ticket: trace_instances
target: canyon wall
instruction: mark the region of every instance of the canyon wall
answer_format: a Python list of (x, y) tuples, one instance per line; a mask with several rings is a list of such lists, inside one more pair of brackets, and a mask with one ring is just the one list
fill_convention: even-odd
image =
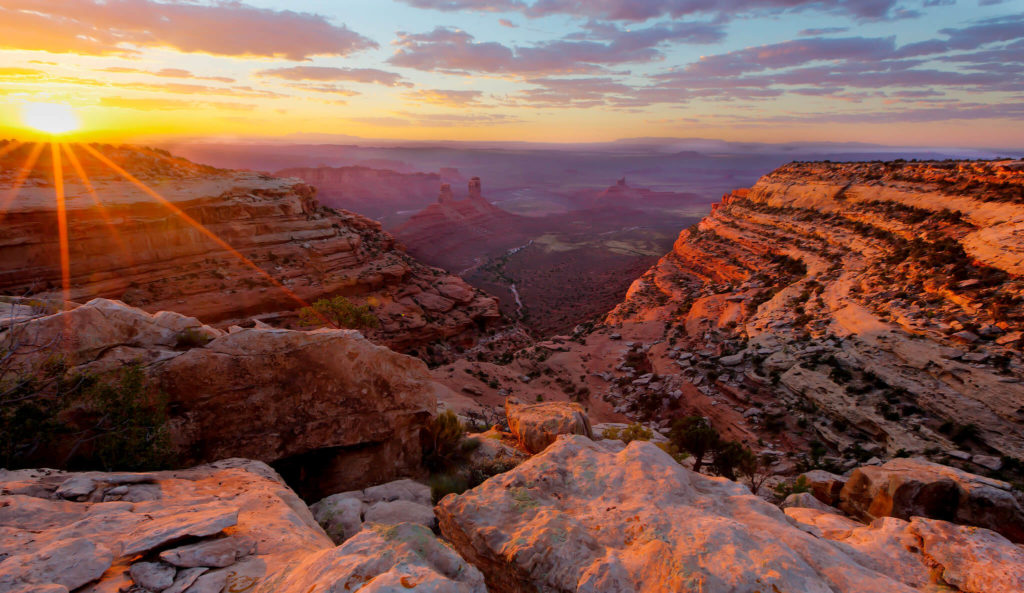
[(697, 386), (734, 428), (761, 435), (769, 428), (823, 442), (841, 454), (861, 456), (928, 453), (990, 469), (1002, 467), (1001, 457), (1024, 458), (1024, 362), (1022, 358), (1024, 271), (1024, 164), (1019, 161), (897, 163), (792, 163), (765, 176), (752, 187), (727, 194), (698, 225), (682, 232), (672, 251), (633, 285), (625, 301), (608, 316), (609, 323), (665, 322), (664, 337), (677, 357), (683, 349), (692, 353), (672, 364), (683, 378)]
[[(116, 298), (151, 311), (165, 310), (182, 312), (219, 325), (254, 316), (276, 324), (294, 324), (297, 310), (318, 298), (342, 295), (369, 307), (381, 323), (369, 336), (405, 352), (442, 340), (470, 344), (477, 333), (498, 319), (497, 301), (456, 278), (412, 259), (378, 223), (356, 214), (319, 206), (314, 188), (295, 179), (281, 179), (255, 173), (216, 170), (175, 159), (175, 169), (166, 168), (162, 153), (145, 160), (141, 148), (108, 149), (147, 189), (119, 177), (92, 161), (88, 186), (67, 170), (66, 182), (70, 269), (70, 300), (83, 301), (96, 297)], [(60, 247), (55, 191), (45, 167), (19, 190), (3, 218), (4, 235), (0, 240), (0, 293), (61, 297)], [(10, 189), (15, 183), (9, 169), (0, 183)]]

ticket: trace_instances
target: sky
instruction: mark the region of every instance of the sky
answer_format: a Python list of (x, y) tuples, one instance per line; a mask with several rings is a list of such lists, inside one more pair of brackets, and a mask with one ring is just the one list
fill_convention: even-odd
[(0, 137), (32, 138), (23, 114), (31, 103), (69, 104), (81, 126), (68, 139), (122, 141), (178, 139), (329, 141), (349, 136), (392, 139), (557, 142), (599, 142), (638, 137), (696, 137), (759, 142), (822, 141), (946, 147), (1024, 148), (1024, 0), (148, 0), (0, 0)]

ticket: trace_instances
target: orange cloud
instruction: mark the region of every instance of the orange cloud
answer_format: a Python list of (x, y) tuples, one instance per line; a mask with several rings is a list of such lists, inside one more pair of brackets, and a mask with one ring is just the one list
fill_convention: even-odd
[(212, 4), (168, 3), (146, 0), (5, 0), (0, 9), (0, 48), (97, 55), (138, 53), (135, 47), (155, 47), (172, 48), (180, 51), (229, 56), (283, 57), (293, 60), (304, 60), (316, 55), (343, 55), (378, 46), (376, 42), (352, 31), (343, 25), (333, 25), (321, 15), (250, 7), (240, 2), (217, 2)]

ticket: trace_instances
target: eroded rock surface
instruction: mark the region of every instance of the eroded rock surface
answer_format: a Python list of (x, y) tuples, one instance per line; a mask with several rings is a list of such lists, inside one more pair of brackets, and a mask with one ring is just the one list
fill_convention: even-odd
[[(179, 451), (178, 462), (184, 464), (240, 456), (275, 463), (301, 492), (315, 500), (325, 494), (373, 485), (420, 472), (420, 430), (435, 412), (438, 386), (432, 381), (423, 362), (372, 343), (351, 329), (302, 331), (267, 328), (236, 328), (227, 333), (200, 324), (196, 319), (169, 312), (150, 314), (116, 301), (97, 299), (74, 309), (27, 321), (18, 331), (23, 347), (13, 361), (29, 373), (40, 367), (53, 350), (30, 346), (51, 344), (61, 352), (72, 371), (102, 372), (137, 362), (169, 401), (171, 438)], [(185, 329), (211, 340), (203, 345), (180, 346), (179, 338)], [(0, 333), (0, 344), (11, 337)]]
[[(103, 205), (98, 207), (88, 187), (70, 174), (66, 181), (71, 267), (71, 300), (82, 302), (97, 297), (120, 299), (150, 311), (178, 311), (221, 326), (254, 316), (279, 324), (294, 324), (302, 302), (341, 295), (371, 307), (381, 324), (370, 336), (404, 352), (440, 339), (471, 343), (479, 328), (498, 320), (497, 301), (439, 269), (428, 267), (407, 255), (379, 223), (354, 213), (319, 206), (315, 188), (294, 179), (275, 178), (260, 173), (213, 169), (146, 148), (126, 146), (96, 148), (160, 196), (163, 202), (116, 174), (85, 148), (73, 144)], [(0, 244), (0, 293), (60, 298), (61, 271), (54, 196), (44, 157), (4, 214), (4, 239)], [(9, 191), (15, 179), (0, 167), (0, 191)], [(6, 158), (24, 162), (28, 144)], [(453, 286), (444, 295), (459, 293), (455, 300), (441, 294), (441, 286)]]
[[(311, 591), (414, 591), (440, 593), (485, 593), (483, 577), (424, 526), (406, 523), (372, 526), (337, 548), (315, 521), (308, 509), (269, 466), (256, 461), (233, 459), (185, 470), (134, 474), (67, 474), (50, 470), (0, 471), (0, 591), (51, 592), (74, 590), (83, 592), (158, 591), (177, 593), (219, 593), (223, 591), (250, 591), (262, 593), (307, 593)], [(67, 501), (56, 493), (63, 483), (85, 477), (94, 485), (81, 501)], [(147, 489), (146, 501), (131, 502), (133, 490)], [(376, 494), (386, 498), (395, 487)]]
[[(937, 542), (921, 544), (926, 529), (941, 529), (946, 543), (960, 537), (965, 545), (992, 546), (992, 563), (1006, 572), (992, 591), (1012, 591), (1022, 569), (1019, 548), (993, 532), (925, 519), (913, 534), (915, 544), (894, 560), (841, 546), (810, 527), (798, 527), (776, 507), (751, 494), (743, 485), (690, 472), (650, 442), (634, 442), (624, 447), (567, 435), (511, 472), (494, 477), (462, 495), (448, 495), (437, 507), (441, 530), (461, 554), (481, 569), (492, 592), (555, 591), (774, 591), (884, 593), (936, 590), (940, 584), (963, 583), (961, 591), (981, 591), (956, 574), (961, 560), (944, 557)], [(846, 522), (846, 529), (833, 534), (848, 538), (863, 525), (840, 516), (811, 509), (798, 509)], [(931, 567), (952, 572), (940, 582), (931, 577)], [(905, 572), (890, 570), (896, 561), (909, 563)]]
[(561, 434), (577, 434), (593, 438), (592, 430), (585, 410), (580, 404), (561, 402), (549, 402), (533, 404), (522, 404), (508, 399), (506, 403), (506, 412), (509, 428), (526, 450), (532, 453), (538, 453), (543, 450)]
[(919, 459), (898, 458), (878, 467), (867, 466), (855, 469), (840, 494), (840, 508), (866, 520), (888, 516), (906, 519), (916, 516), (934, 518), (991, 529), (1018, 543), (1024, 542), (1024, 511), (1007, 483)]
[(408, 479), (404, 479), (357, 491), (349, 491), (331, 495), (311, 505), (310, 509), (319, 523), (335, 543), (340, 544), (353, 537), (368, 523), (387, 525), (396, 525), (402, 523), (413, 523), (432, 528), (436, 523), (431, 502), (430, 486)]

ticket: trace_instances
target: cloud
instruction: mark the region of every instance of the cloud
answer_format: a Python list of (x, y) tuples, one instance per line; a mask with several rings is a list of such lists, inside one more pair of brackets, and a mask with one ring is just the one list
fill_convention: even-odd
[(17, 67), (0, 67), (0, 79), (23, 78), (38, 78), (46, 76), (46, 73), (37, 69)]
[(895, 49), (895, 37), (881, 38), (847, 37), (849, 38), (820, 38), (793, 40), (779, 43), (764, 45), (701, 58), (698, 62), (692, 63), (686, 68), (687, 72), (722, 76), (746, 72), (789, 67), (811, 62), (835, 60), (875, 61), (890, 57)]
[(210, 108), (237, 111), (251, 111), (255, 109), (256, 105), (231, 102), (207, 102), (161, 98), (136, 98), (114, 97), (102, 97), (99, 102), (101, 106), (147, 111), (188, 110), (199, 108)]
[(298, 90), (312, 92), (337, 95), (346, 97), (357, 96), (361, 94), (360, 92), (335, 85), (296, 83), (288, 83), (287, 86)]
[(529, 46), (509, 47), (497, 42), (477, 42), (473, 36), (463, 30), (443, 27), (419, 34), (400, 32), (392, 44), (398, 49), (388, 61), (393, 65), (427, 71), (463, 74), (475, 72), (526, 76), (544, 74), (585, 74), (603, 72), (610, 66), (631, 63), (645, 63), (665, 58), (658, 46), (668, 42), (706, 43), (719, 40), (725, 35), (720, 25), (709, 23), (674, 23), (627, 31), (611, 25), (592, 24), (584, 31), (562, 39), (548, 41)]
[(863, 20), (876, 20), (917, 16), (918, 12), (900, 8), (898, 0), (833, 0), (827, 3), (816, 0), (537, 0), (531, 3), (524, 0), (398, 0), (415, 7), (449, 12), (462, 11), (496, 12), (501, 13), (518, 12), (535, 19), (556, 14), (591, 19), (637, 22), (663, 17), (675, 19), (700, 15), (727, 19), (740, 16), (814, 9), (844, 14)]
[(414, 102), (450, 107), (460, 107), (481, 106), (481, 99), (483, 95), (482, 91), (470, 90), (452, 90), (430, 89), (423, 89), (404, 93), (404, 97)]
[(826, 27), (822, 28), (817, 28), (803, 29), (797, 34), (802, 37), (815, 37), (823, 35), (841, 33), (849, 31), (849, 27)]
[(518, 28), (518, 25), (508, 19), (502, 18), (498, 20), (499, 25), (509, 28)]
[(215, 76), (203, 76), (197, 75), (187, 70), (174, 68), (167, 68), (155, 71), (129, 67), (119, 67), (115, 66), (100, 69), (97, 71), (113, 73), (126, 73), (150, 75), (160, 77), (205, 80), (228, 83), (237, 82), (234, 78)]
[(451, 127), (471, 125), (482, 126), (516, 123), (522, 121), (519, 117), (511, 114), (490, 112), (482, 113), (416, 113), (405, 111), (399, 111), (387, 116), (370, 116), (349, 118), (353, 121), (384, 127)]
[(362, 83), (374, 83), (389, 86), (411, 86), (399, 74), (371, 68), (347, 68), (312, 66), (297, 66), (292, 67), (269, 69), (258, 71), (254, 74), (261, 77), (272, 77), (295, 81), (348, 81)]
[(346, 55), (377, 46), (376, 42), (315, 14), (251, 7), (239, 1), (218, 1), (211, 4), (188, 2), (168, 3), (146, 0), (5, 0), (0, 8), (0, 48), (97, 55), (134, 53), (139, 48), (152, 47), (227, 56), (254, 56), (305, 60), (316, 55)]

